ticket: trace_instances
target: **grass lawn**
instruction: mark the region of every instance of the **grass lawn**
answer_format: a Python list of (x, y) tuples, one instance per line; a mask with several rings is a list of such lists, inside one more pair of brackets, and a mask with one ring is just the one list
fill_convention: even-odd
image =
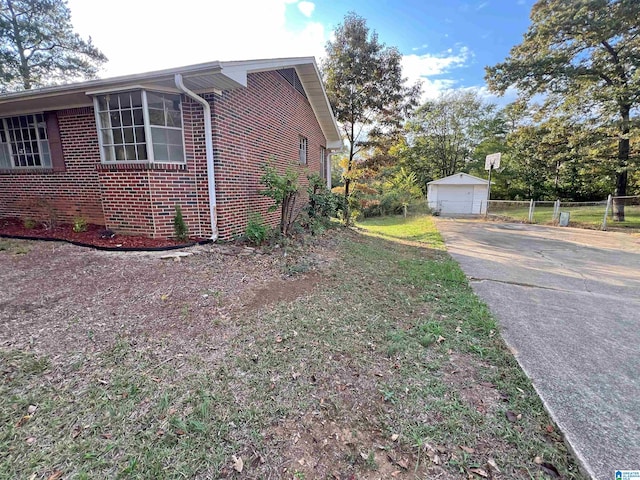
[[(600, 229), (602, 225), (605, 209), (605, 205), (582, 206), (573, 206), (570, 204), (566, 206), (561, 205), (560, 212), (570, 212), (570, 226), (583, 227)], [(640, 230), (640, 206), (633, 205), (625, 208), (625, 222), (614, 222), (610, 214), (607, 220), (607, 230)], [(528, 206), (513, 206), (509, 205), (505, 207), (498, 204), (490, 206), (490, 215), (494, 215), (519, 221), (527, 221), (529, 213)], [(534, 212), (534, 223), (543, 224), (548, 224), (552, 222), (553, 216), (553, 206), (536, 206)]]
[[(285, 271), (296, 275), (283, 282), (289, 294), (258, 308), (234, 307), (226, 294), (216, 295), (216, 311), (192, 338), (177, 329), (138, 335), (121, 335), (109, 342), (92, 337), (90, 312), (70, 323), (70, 328), (85, 329), (87, 339), (55, 355), (21, 342), (21, 336), (47, 335), (48, 330), (12, 329), (0, 335), (0, 478), (56, 479), (137, 478), (151, 479), (215, 478), (354, 479), (402, 478), (479, 479), (534, 479), (555, 478), (584, 479), (530, 383), (503, 342), (489, 310), (474, 295), (461, 269), (447, 254), (430, 216), (377, 218), (358, 224), (362, 232), (340, 229), (328, 231), (323, 238), (298, 249), (279, 248), (259, 258), (287, 258)], [(10, 242), (0, 252), (0, 271), (7, 265), (28, 270), (38, 268), (32, 243)], [(212, 258), (188, 259), (158, 266), (166, 277), (198, 260), (197, 273), (213, 267)], [(194, 306), (181, 300), (176, 315), (187, 326)], [(323, 268), (310, 269), (309, 248), (331, 262)], [(156, 301), (167, 306), (173, 297), (166, 295)], [(91, 268), (82, 268), (78, 274), (91, 275)], [(254, 257), (240, 257), (238, 261), (252, 262)], [(198, 292), (208, 289), (203, 278)], [(295, 285), (306, 285), (294, 296)], [(167, 350), (180, 353), (163, 356)]]

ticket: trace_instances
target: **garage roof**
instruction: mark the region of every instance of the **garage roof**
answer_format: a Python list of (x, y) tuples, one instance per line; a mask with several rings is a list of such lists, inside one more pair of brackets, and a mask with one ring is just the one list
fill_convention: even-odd
[(428, 181), (428, 185), (488, 185), (490, 181), (464, 173), (456, 173), (456, 174), (436, 180), (429, 182)]

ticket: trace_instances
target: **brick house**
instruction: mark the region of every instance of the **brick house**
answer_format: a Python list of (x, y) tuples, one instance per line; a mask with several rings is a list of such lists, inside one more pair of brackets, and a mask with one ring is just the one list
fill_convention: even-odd
[(65, 222), (80, 217), (118, 232), (162, 238), (173, 236), (174, 205), (180, 205), (191, 235), (228, 240), (244, 232), (248, 215), (257, 211), (275, 225), (278, 215), (265, 213), (272, 200), (259, 195), (261, 167), (273, 157), (279, 170), (291, 165), (299, 169), (302, 183), (308, 171), (318, 173), (330, 183), (330, 153), (342, 147), (342, 140), (313, 57), (211, 63), (0, 95), (0, 216), (44, 220), (50, 214)]

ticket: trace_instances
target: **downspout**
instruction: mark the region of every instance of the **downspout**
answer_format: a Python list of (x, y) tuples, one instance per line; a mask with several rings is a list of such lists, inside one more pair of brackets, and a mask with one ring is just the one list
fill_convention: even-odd
[(199, 103), (203, 106), (204, 114), (205, 142), (209, 199), (210, 221), (211, 219), (212, 233), (211, 240), (215, 242), (218, 238), (217, 213), (216, 191), (214, 170), (213, 147), (213, 142), (210, 104), (203, 98), (187, 88), (183, 82), (182, 74), (175, 74), (175, 81), (176, 87), (189, 97)]

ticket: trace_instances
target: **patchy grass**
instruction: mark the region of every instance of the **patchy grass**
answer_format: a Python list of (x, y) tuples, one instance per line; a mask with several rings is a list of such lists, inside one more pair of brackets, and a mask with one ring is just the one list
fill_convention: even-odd
[[(290, 479), (459, 478), (529, 479), (548, 478), (539, 464), (555, 467), (565, 479), (584, 479), (529, 382), (502, 341), (490, 312), (473, 294), (460, 268), (443, 250), (443, 243), (429, 217), (393, 217), (360, 223), (371, 236), (343, 230), (326, 247), (328, 257), (336, 257), (331, 266), (310, 276), (297, 271), (298, 282), (315, 281), (319, 286), (261, 307), (227, 312), (189, 342), (182, 338), (183, 352), (165, 357), (178, 340), (176, 334), (122, 337), (105, 347), (53, 356), (0, 348), (0, 423), (0, 478), (77, 478), (286, 478)], [(310, 261), (304, 255), (293, 262), (289, 255), (285, 268)], [(208, 291), (204, 280), (197, 292)]]

